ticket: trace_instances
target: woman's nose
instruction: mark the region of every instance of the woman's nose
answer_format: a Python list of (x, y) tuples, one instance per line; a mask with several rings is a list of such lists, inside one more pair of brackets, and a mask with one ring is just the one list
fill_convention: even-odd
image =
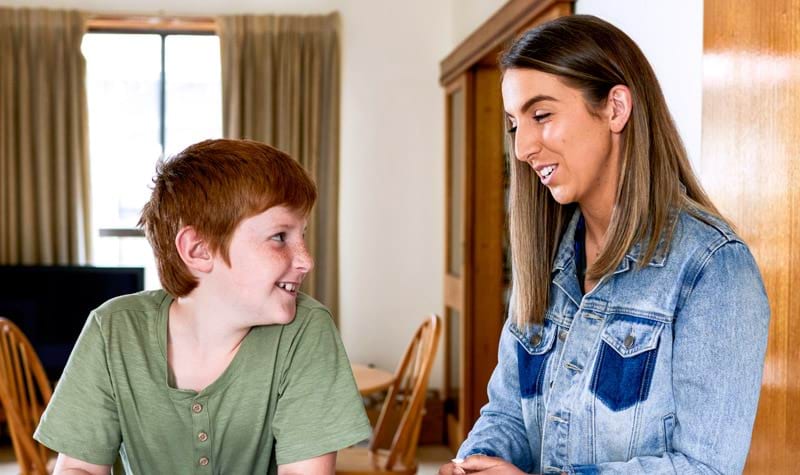
[(517, 131), (514, 136), (514, 147), (517, 160), (525, 161), (529, 161), (537, 155), (542, 150), (541, 141), (539, 135), (536, 131), (526, 128), (518, 127)]

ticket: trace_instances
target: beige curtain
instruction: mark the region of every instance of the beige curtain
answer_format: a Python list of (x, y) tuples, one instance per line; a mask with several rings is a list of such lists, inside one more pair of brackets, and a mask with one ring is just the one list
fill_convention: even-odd
[(339, 152), (339, 74), (338, 13), (324, 16), (226, 16), (218, 19), (222, 58), (223, 108), (224, 135), (230, 138), (247, 138), (265, 142), (288, 153), (295, 158), (310, 172), (319, 189), (319, 199), (309, 223), (307, 240), (317, 265), (306, 279), (304, 290), (328, 306), (336, 317), (338, 313), (338, 196)]
[(84, 14), (76, 12), (0, 8), (0, 264), (80, 264), (88, 262), (90, 246), (88, 137), (85, 80), (85, 63), (80, 48), (85, 26)]

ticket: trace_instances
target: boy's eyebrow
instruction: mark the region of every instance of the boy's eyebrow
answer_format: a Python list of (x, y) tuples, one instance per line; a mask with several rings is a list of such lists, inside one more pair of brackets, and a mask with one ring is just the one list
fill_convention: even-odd
[(287, 230), (292, 228), (293, 226), (292, 225), (283, 223), (278, 223), (280, 224), (273, 224), (267, 228), (271, 230), (269, 231), (282, 230)]
[[(528, 99), (521, 107), (520, 112), (523, 114), (534, 105), (539, 102), (548, 100), (551, 101), (558, 102), (558, 99), (548, 95), (540, 94)], [(506, 117), (511, 117), (510, 113), (506, 112)]]
[[(272, 226), (273, 229), (282, 229), (280, 230), (291, 229), (296, 227), (298, 227), (292, 224), (280, 223)], [(303, 231), (307, 230), (309, 226), (305, 225), (304, 227), (303, 225)]]

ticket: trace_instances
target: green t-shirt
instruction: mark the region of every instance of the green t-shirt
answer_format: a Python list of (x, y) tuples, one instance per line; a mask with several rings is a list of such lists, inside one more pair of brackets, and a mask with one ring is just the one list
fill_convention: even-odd
[(128, 474), (241, 474), (274, 472), (277, 465), (308, 459), (346, 447), (368, 438), (371, 430), (345, 352), (327, 309), (307, 295), (298, 295), (296, 317), (290, 324), (252, 327), (228, 368), (213, 383), (200, 392), (176, 389), (169, 385), (166, 351), (168, 313), (172, 298), (163, 291), (148, 291), (111, 300), (90, 314), (61, 378), (33, 438), (55, 451), (94, 464), (112, 464), (119, 453)]

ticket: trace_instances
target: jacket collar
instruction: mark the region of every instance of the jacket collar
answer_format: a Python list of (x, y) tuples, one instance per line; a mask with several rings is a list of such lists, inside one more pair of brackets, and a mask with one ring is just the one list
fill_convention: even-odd
[[(575, 229), (581, 213), (577, 206), (562, 236), (553, 266), (553, 272), (565, 270), (575, 259), (574, 246)], [(669, 252), (669, 243), (664, 236), (672, 236), (677, 220), (678, 212), (674, 209), (670, 214), (668, 223), (656, 248), (655, 252), (647, 265), (654, 267), (663, 267)], [(630, 264), (641, 262), (649, 237), (649, 233), (643, 239), (633, 245), (626, 254), (624, 259), (620, 263), (614, 273), (615, 274), (629, 270)]]

